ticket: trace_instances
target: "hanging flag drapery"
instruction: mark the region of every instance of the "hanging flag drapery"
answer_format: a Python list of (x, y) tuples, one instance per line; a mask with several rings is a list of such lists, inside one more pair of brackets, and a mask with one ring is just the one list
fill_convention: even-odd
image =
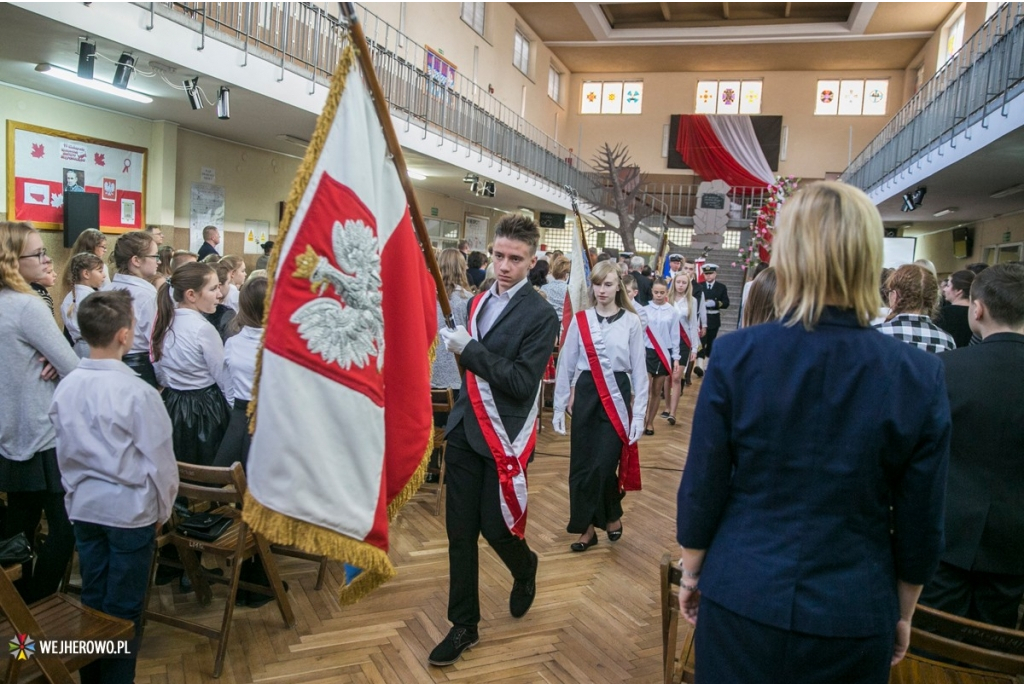
[(717, 115), (680, 115), (676, 147), (686, 164), (707, 181), (719, 179), (734, 187), (762, 187), (772, 184), (775, 178), (756, 138), (749, 116)]
[(571, 253), (571, 263), (565, 298), (563, 305), (561, 340), (564, 340), (573, 316), (577, 312), (589, 306), (590, 262), (586, 247), (581, 219), (577, 218), (573, 231)]
[(412, 224), (407, 201), (350, 42), (346, 44), (309, 149), (292, 187), (282, 225), (286, 227), (273, 253), (264, 339), (258, 366), (253, 438), (247, 468), (249, 491), (244, 507), (245, 521), (272, 541), (346, 562), (346, 582), (341, 591), (342, 602), (354, 601), (395, 575), (388, 554), (388, 522), (421, 484), (432, 445), (433, 427), (429, 387), (432, 347), (436, 334), (435, 295)]

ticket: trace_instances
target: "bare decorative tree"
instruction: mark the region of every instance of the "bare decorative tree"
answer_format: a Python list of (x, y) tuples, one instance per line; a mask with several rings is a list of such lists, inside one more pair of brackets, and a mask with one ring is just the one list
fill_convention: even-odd
[(618, 217), (618, 226), (614, 226), (602, 220), (598, 230), (610, 230), (621, 236), (624, 251), (635, 252), (635, 231), (643, 220), (656, 213), (652, 208), (640, 200), (646, 180), (646, 175), (641, 172), (639, 166), (631, 163), (627, 147), (618, 143), (613, 149), (606, 143), (591, 162), (600, 173), (599, 182), (605, 187), (600, 203), (584, 202), (594, 210), (612, 213)]

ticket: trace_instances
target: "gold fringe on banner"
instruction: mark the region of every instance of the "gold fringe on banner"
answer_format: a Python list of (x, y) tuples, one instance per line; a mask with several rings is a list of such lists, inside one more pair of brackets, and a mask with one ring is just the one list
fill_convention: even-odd
[[(427, 468), (434, 449), (434, 431), (432, 427), (428, 434), (428, 439), (424, 455), (419, 466), (403, 488), (388, 504), (388, 517), (389, 521), (393, 520), (400, 510), (416, 493), (424, 482)], [(436, 356), (436, 351), (438, 343), (438, 337), (436, 336), (428, 351), (428, 367), (432, 369)]]

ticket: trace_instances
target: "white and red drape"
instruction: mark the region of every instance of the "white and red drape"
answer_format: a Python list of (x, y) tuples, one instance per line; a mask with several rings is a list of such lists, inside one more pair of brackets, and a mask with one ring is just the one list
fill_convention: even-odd
[(706, 180), (720, 179), (734, 187), (765, 187), (775, 183), (775, 177), (756, 137), (750, 117), (743, 115), (680, 115), (676, 148), (687, 165)]

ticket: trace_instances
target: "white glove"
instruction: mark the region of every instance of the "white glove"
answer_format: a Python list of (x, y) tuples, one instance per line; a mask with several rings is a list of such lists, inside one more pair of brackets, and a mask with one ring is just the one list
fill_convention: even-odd
[(629, 430), (628, 439), (630, 445), (635, 444), (639, 439), (643, 433), (644, 427), (644, 417), (637, 417), (632, 420)]
[(453, 329), (449, 329), (446, 327), (441, 328), (440, 335), (447, 349), (454, 354), (461, 354), (472, 338), (464, 326), (460, 325)]
[(554, 411), (552, 418), (552, 426), (555, 432), (560, 435), (566, 435), (565, 418), (565, 412), (561, 411)]

